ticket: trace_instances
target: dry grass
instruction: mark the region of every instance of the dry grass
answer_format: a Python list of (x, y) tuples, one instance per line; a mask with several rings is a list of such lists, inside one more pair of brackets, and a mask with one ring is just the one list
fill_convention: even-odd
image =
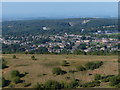
[[(6, 54), (2, 56), (6, 61), (7, 59), (8, 65), (9, 67), (3, 70), (3, 76), (9, 79), (10, 75), (10, 72), (13, 70), (17, 70), (21, 72), (22, 73), (26, 72), (30, 73), (21, 79), (23, 79), (27, 82), (31, 82), (33, 84), (37, 82), (39, 82), (43, 83), (48, 80), (51, 79), (59, 81), (65, 81), (69, 82), (69, 81), (74, 78), (77, 79), (82, 80), (82, 82), (87, 82), (93, 80), (95, 74), (98, 73), (103, 75), (107, 75), (118, 74), (118, 62), (117, 64), (118, 57), (116, 56), (93, 56), (75, 55), (44, 55), (36, 54), (34, 55), (37, 59), (36, 61), (32, 60), (31, 57), (33, 55), (18, 54), (16, 54), (17, 58), (18, 59), (13, 59), (12, 56), (14, 55), (10, 54)], [(53, 67), (60, 67), (64, 70), (68, 72), (70, 70), (75, 70), (75, 67), (78, 65), (83, 65), (88, 62), (92, 62), (90, 61), (103, 61), (104, 63), (104, 65), (99, 68), (100, 69), (86, 71), (82, 72), (69, 73), (63, 75), (59, 75), (57, 76), (52, 74), (52, 72), (51, 72)], [(64, 67), (59, 64), (64, 60), (65, 60), (69, 62), (70, 64), (70, 66)], [(70, 80), (67, 79), (66, 78), (66, 77), (70, 77)], [(89, 76), (89, 74), (90, 73), (93, 75)], [(42, 75), (45, 74), (47, 75)]]

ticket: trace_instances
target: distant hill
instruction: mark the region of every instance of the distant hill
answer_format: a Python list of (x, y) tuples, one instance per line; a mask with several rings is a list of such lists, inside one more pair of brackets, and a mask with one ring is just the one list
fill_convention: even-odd
[[(50, 34), (67, 33), (82, 34), (86, 34), (90, 32), (93, 32), (97, 30), (116, 30), (117, 26), (117, 19), (115, 19), (109, 18), (111, 19), (105, 18), (69, 18), (67, 19), (50, 19), (38, 20), (40, 19), (36, 20), (37, 19), (33, 20), (23, 20), (7, 21), (3, 21), (3, 35), (8, 34), (12, 34), (16, 35), (21, 34)], [(112, 28), (114, 27), (110, 27), (102, 28), (102, 26), (113, 26), (113, 25), (116, 27)], [(84, 29), (84, 32), (81, 31)], [(46, 31), (45, 29), (46, 27)]]

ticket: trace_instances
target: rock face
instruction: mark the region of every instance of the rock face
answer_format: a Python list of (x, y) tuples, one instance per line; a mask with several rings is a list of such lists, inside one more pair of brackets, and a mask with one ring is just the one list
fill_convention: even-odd
[(85, 24), (91, 21), (89, 20), (82, 20), (84, 21), (80, 24)]
[(73, 22), (69, 22), (70, 27), (71, 26), (74, 26), (76, 24)]
[(50, 28), (48, 27), (42, 27), (43, 30), (50, 30)]

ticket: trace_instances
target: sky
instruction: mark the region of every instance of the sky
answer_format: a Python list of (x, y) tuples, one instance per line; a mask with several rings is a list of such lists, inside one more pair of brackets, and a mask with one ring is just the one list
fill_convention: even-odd
[(108, 16), (117, 17), (118, 13), (118, 3), (116, 2), (3, 2), (2, 5), (2, 16), (5, 17), (104, 17)]

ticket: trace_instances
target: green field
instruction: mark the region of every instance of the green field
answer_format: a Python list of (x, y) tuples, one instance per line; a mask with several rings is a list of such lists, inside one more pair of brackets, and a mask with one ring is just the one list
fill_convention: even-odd
[[(31, 85), (28, 87), (32, 87), (32, 85), (38, 82), (41, 83), (43, 83), (47, 81), (48, 80), (55, 80), (60, 82), (65, 81), (65, 82), (69, 82), (73, 79), (76, 79), (81, 80), (81, 83), (89, 82), (94, 80), (94, 76), (95, 74), (108, 75), (117, 75), (118, 73), (118, 61), (117, 63), (118, 57), (116, 56), (98, 56), (80, 55), (48, 55), (32, 54), (34, 55), (27, 54), (29, 55), (23, 54), (15, 54), (17, 58), (15, 59), (12, 58), (13, 54), (3, 54), (3, 56), (2, 56), (7, 62), (7, 64), (8, 68), (3, 69), (3, 75), (6, 79), (10, 80), (10, 74), (12, 70), (16, 70), (20, 71), (20, 73), (28, 72), (28, 74), (20, 79), (24, 80), (28, 83), (29, 83), (33, 84)], [(81, 71), (73, 73), (70, 73), (69, 70), (76, 70), (76, 66), (81, 65), (85, 66), (85, 63), (90, 62), (95, 62), (97, 61), (103, 61), (104, 63), (100, 68), (93, 70)], [(55, 67), (59, 67), (67, 72), (66, 74), (62, 75), (55, 75), (52, 73), (52, 69)], [(61, 62), (64, 60), (67, 60), (65, 61), (69, 62), (70, 66), (61, 66)], [(101, 86), (98, 87), (109, 87), (108, 83), (101, 83)], [(20, 84), (16, 84), (15, 87), (23, 87), (21, 82)], [(31, 56), (35, 56), (37, 60), (33, 60), (32, 61)], [(67, 78), (68, 76), (69, 78), (69, 79)], [(7, 87), (9, 87), (8, 85)], [(92, 75), (89, 75), (90, 74)]]

